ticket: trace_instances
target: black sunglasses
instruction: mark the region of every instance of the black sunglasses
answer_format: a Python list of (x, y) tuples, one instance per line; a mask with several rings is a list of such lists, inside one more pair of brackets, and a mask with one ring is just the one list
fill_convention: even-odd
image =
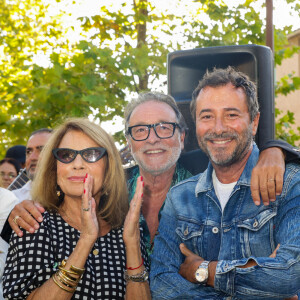
[(52, 152), (55, 158), (59, 161), (66, 164), (70, 163), (75, 160), (75, 159), (79, 153), (81, 156), (86, 162), (91, 163), (97, 162), (99, 160), (107, 153), (105, 148), (99, 147), (90, 147), (92, 148), (88, 148), (80, 150), (75, 150), (67, 148), (56, 148), (52, 150)]

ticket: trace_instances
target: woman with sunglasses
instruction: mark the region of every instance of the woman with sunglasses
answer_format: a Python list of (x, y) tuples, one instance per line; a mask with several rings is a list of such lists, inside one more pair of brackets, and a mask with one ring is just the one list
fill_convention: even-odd
[(120, 157), (112, 138), (99, 126), (85, 119), (72, 119), (67, 121), (54, 132), (42, 152), (33, 186), (32, 195), (34, 200), (39, 202), (46, 208), (41, 226), (35, 235), (24, 231), (22, 237), (12, 235), (4, 276), (4, 296), (8, 298), (29, 299), (111, 299), (149, 299), (150, 295), (147, 277), (148, 262), (145, 249), (140, 239), (139, 218), (143, 187), (143, 180), (139, 178), (137, 191), (128, 213), (128, 202), (125, 177)]

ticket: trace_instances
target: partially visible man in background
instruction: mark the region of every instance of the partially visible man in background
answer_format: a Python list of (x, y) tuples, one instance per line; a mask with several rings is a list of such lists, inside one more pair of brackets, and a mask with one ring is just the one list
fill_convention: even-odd
[[(26, 157), (25, 166), (26, 174), (30, 180), (23, 186), (21, 188), (13, 190), (13, 193), (16, 195), (20, 202), (26, 199), (31, 199), (30, 190), (31, 192), (32, 179), (33, 181), (40, 153), (42, 149), (50, 137), (52, 130), (47, 128), (43, 128), (36, 131), (32, 132), (28, 140), (26, 148)], [(17, 184), (13, 182), (12, 185)]]
[[(53, 129), (43, 128), (31, 133), (27, 143), (26, 150), (26, 155), (25, 168), (24, 173), (20, 174), (12, 183), (9, 188), (14, 194), (18, 200), (18, 204), (24, 200), (30, 200), (31, 196), (30, 194), (32, 185), (32, 181), (34, 178), (39, 157), (42, 149), (50, 137)], [(1, 238), (8, 243), (12, 230), (10, 225), (8, 221), (6, 221), (2, 230), (1, 234)], [(19, 216), (10, 216), (12, 221), (16, 226), (19, 224), (21, 227), (24, 222)], [(29, 201), (24, 201), (24, 207)], [(21, 186), (21, 188), (14, 189), (14, 187), (18, 187)], [(40, 211), (43, 212), (44, 210), (39, 207)], [(17, 222), (22, 222), (20, 224)]]
[[(7, 218), (14, 206), (23, 200), (27, 199), (31, 199), (30, 190), (31, 192), (32, 181), (36, 172), (37, 163), (39, 158), (40, 153), (42, 149), (50, 137), (52, 130), (47, 128), (43, 128), (36, 131), (32, 132), (28, 140), (26, 148), (26, 157), (25, 166), (26, 176), (22, 175), (18, 176), (15, 180), (10, 186), (11, 189), (13, 185), (14, 186), (22, 186), (21, 188), (10, 191), (5, 192), (1, 191), (0, 195), (1, 199), (0, 203), (2, 204), (1, 217), (1, 223), (0, 254), (0, 300), (2, 296), (2, 275), (5, 265), (5, 260), (7, 255), (8, 245), (9, 239), (12, 231), (10, 226), (7, 220)], [(18, 225), (18, 218), (13, 218), (13, 222)], [(3, 208), (5, 203), (5, 209)], [(26, 182), (24, 186), (24, 181)]]

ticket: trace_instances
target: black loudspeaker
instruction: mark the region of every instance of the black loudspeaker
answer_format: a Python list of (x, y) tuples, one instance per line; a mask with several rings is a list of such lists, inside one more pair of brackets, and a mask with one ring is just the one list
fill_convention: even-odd
[(241, 46), (230, 46), (212, 47), (189, 50), (177, 51), (168, 54), (167, 74), (168, 76), (168, 93), (174, 97), (188, 125), (189, 131), (185, 144), (185, 151), (189, 151), (198, 149), (198, 144), (195, 135), (195, 125), (192, 119), (189, 109), (192, 93), (207, 70), (211, 71), (214, 67), (219, 68), (225, 68), (232, 65), (236, 70), (246, 73), (257, 85), (258, 93), (258, 99), (260, 107), (260, 118), (258, 130), (256, 137), (256, 143), (260, 146), (270, 139), (274, 139), (275, 131), (274, 92), (274, 79), (273, 54), (269, 47), (254, 45), (243, 45)]

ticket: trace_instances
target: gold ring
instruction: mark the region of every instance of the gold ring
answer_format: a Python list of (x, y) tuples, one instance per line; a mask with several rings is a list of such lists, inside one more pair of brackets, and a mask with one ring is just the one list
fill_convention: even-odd
[(17, 215), (17, 217), (16, 215), (13, 219), (13, 222), (18, 226), (19, 226), (17, 222), (18, 218), (19, 218), (21, 217)]
[(89, 211), (91, 209), (89, 208), (82, 208), (83, 211)]

